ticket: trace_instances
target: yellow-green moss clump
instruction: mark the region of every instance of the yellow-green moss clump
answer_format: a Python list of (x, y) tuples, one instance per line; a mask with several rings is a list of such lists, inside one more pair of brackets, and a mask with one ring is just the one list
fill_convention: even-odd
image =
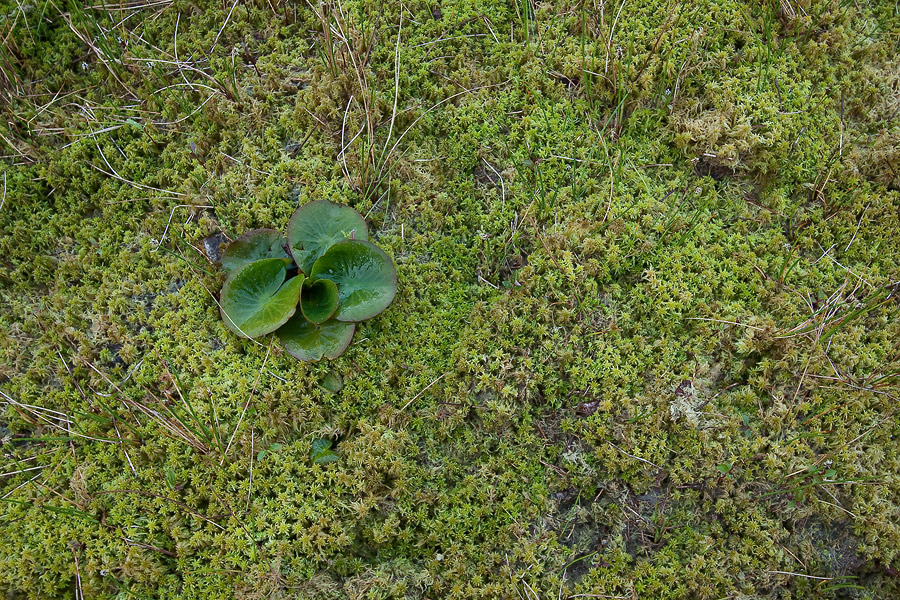
[[(900, 19), (894, 2), (791, 1), (607, 2), (252, 2), (70, 3), (2, 0), (3, 188), (0, 204), (0, 589), (7, 598), (778, 598), (894, 598), (900, 596), (900, 257)], [(401, 288), (390, 310), (359, 327), (354, 344), (332, 363), (299, 364), (271, 343), (240, 339), (224, 328), (216, 304), (221, 244), (254, 227), (279, 227), (298, 206), (314, 198), (348, 203), (366, 217), (372, 237), (397, 263)], [(313, 442), (331, 440), (338, 461), (313, 463)]]

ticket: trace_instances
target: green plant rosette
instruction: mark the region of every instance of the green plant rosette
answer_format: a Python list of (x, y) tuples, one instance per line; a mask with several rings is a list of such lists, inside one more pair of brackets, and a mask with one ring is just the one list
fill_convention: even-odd
[(296, 210), (290, 219), (287, 229), (287, 242), (294, 260), (302, 272), (309, 275), (315, 262), (335, 243), (345, 239), (368, 240), (368, 230), (364, 219), (358, 212), (348, 206), (336, 204), (326, 200), (320, 200), (307, 203)]
[(259, 260), (271, 258), (292, 258), (285, 248), (286, 238), (278, 231), (271, 229), (256, 229), (245, 233), (227, 246), (222, 255), (222, 268), (230, 275), (245, 265)]
[(366, 320), (379, 314), (392, 302), (397, 290), (397, 272), (394, 263), (386, 253), (371, 242), (360, 240), (342, 240), (333, 245), (315, 262), (309, 277), (314, 280), (327, 279), (335, 283), (339, 292), (339, 305), (335, 317), (338, 321), (355, 322)]
[(242, 337), (254, 338), (274, 331), (283, 325), (295, 314), (304, 278), (302, 274), (285, 282), (290, 258), (269, 258), (246, 264), (230, 275), (223, 286), (220, 296), (220, 313), (227, 327)]
[(310, 322), (299, 313), (290, 319), (277, 331), (277, 335), (282, 342), (284, 348), (289, 354), (302, 361), (317, 361), (323, 358), (334, 359), (341, 355), (350, 344), (357, 324), (338, 321), (333, 319), (321, 324), (317, 324)]

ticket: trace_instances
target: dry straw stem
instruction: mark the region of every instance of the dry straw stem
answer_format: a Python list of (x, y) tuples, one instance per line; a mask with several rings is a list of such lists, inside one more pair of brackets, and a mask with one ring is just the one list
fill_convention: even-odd
[(137, 99), (138, 95), (128, 86), (123, 82), (118, 73), (117, 65), (121, 67), (123, 64), (120, 57), (111, 56), (108, 51), (101, 48), (96, 41), (106, 33), (95, 20), (95, 24), (100, 30), (102, 35), (96, 37), (79, 29), (72, 20), (72, 13), (64, 11), (52, 0), (47, 0), (56, 10), (66, 23), (71, 31), (85, 44), (120, 86), (124, 90), (128, 93), (131, 98)]
[(813, 336), (817, 339), (827, 339), (854, 320), (872, 312), (890, 301), (893, 296), (893, 292), (889, 287), (876, 290), (867, 297), (859, 297), (857, 293), (865, 281), (859, 277), (853, 288), (848, 289), (852, 280), (848, 277), (841, 286), (833, 292), (820, 308), (816, 308), (811, 300), (806, 300), (811, 313), (806, 319), (790, 328), (779, 333), (775, 339), (783, 339), (801, 336)]

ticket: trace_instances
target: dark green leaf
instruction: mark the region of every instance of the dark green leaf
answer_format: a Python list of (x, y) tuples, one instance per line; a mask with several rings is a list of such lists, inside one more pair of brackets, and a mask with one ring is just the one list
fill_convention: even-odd
[(288, 245), (296, 263), (302, 272), (309, 274), (316, 260), (320, 257), (336, 242), (350, 238), (362, 240), (368, 240), (368, 233), (365, 221), (361, 215), (348, 206), (336, 204), (326, 200), (318, 200), (306, 204), (297, 209), (289, 221), (287, 232)]
[(326, 373), (320, 382), (320, 386), (331, 393), (338, 393), (343, 387), (343, 379), (338, 371), (333, 369)]
[(323, 357), (333, 359), (341, 355), (350, 343), (355, 329), (355, 323), (344, 323), (333, 319), (322, 324), (316, 325), (305, 319), (301, 313), (298, 313), (277, 331), (286, 351), (299, 360), (312, 361), (319, 360)]
[(384, 310), (392, 302), (397, 290), (397, 272), (393, 262), (387, 254), (371, 242), (358, 240), (344, 240), (333, 245), (314, 265), (310, 277), (314, 279), (325, 278), (335, 282), (340, 294), (338, 311), (335, 318), (341, 321), (362, 321), (375, 316)]
[(229, 275), (244, 265), (263, 259), (272, 258), (291, 258), (290, 254), (286, 251), (283, 245), (285, 238), (280, 232), (272, 229), (255, 229), (247, 232), (227, 246), (222, 255), (222, 266)]
[(339, 294), (336, 285), (331, 280), (321, 279), (314, 281), (307, 279), (301, 292), (300, 308), (307, 320), (317, 324), (325, 322), (333, 316), (338, 307)]
[(257, 337), (276, 330), (282, 325), (295, 313), (304, 277), (302, 274), (284, 283), (289, 259), (271, 258), (250, 263), (237, 270), (226, 280), (220, 295), (220, 312), (225, 323), (232, 331), (244, 337)]
[(332, 441), (327, 439), (317, 439), (313, 441), (310, 456), (310, 458), (314, 464), (325, 464), (339, 460), (339, 456), (331, 449), (332, 445)]
[(261, 461), (264, 456), (269, 452), (273, 452), (279, 450), (283, 445), (279, 443), (272, 443), (266, 448), (260, 451), (257, 456), (257, 461)]

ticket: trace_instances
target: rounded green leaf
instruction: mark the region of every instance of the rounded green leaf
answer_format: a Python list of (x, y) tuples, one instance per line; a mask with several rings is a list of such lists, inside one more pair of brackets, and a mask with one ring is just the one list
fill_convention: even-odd
[(284, 248), (285, 237), (279, 232), (272, 229), (255, 229), (247, 232), (227, 246), (222, 255), (222, 266), (229, 275), (245, 265), (258, 260), (273, 258), (291, 258), (290, 254)]
[(296, 310), (304, 277), (301, 273), (284, 284), (289, 258), (271, 258), (256, 261), (245, 265), (237, 270), (226, 280), (220, 295), (220, 312), (223, 320), (230, 329), (239, 335), (251, 338), (260, 336), (276, 330), (288, 320)]
[(333, 316), (338, 307), (339, 295), (337, 287), (334, 282), (326, 279), (321, 279), (314, 281), (307, 279), (302, 289), (300, 299), (300, 308), (306, 319), (316, 324), (325, 322)]
[(348, 323), (332, 320), (317, 325), (305, 319), (299, 312), (277, 331), (286, 351), (297, 359), (307, 361), (316, 361), (322, 358), (334, 359), (341, 355), (351, 342), (355, 329), (356, 323)]
[(320, 438), (313, 441), (310, 454), (310, 458), (314, 464), (325, 464), (339, 460), (339, 455), (332, 450), (333, 441)]
[(326, 373), (319, 383), (320, 387), (334, 394), (340, 392), (344, 384), (343, 379), (337, 370), (333, 369)]
[(337, 285), (339, 293), (339, 306), (335, 318), (341, 321), (361, 321), (374, 317), (385, 309), (394, 298), (397, 288), (397, 274), (395, 265), (386, 253), (371, 242), (358, 240), (344, 240), (333, 245), (314, 265), (310, 274), (311, 279), (327, 278)]
[(297, 209), (290, 219), (287, 229), (287, 237), (288, 245), (296, 263), (302, 272), (309, 275), (315, 261), (325, 253), (334, 243), (346, 239), (368, 240), (368, 231), (365, 221), (359, 213), (348, 206), (336, 204), (326, 200), (317, 200), (306, 204)]

